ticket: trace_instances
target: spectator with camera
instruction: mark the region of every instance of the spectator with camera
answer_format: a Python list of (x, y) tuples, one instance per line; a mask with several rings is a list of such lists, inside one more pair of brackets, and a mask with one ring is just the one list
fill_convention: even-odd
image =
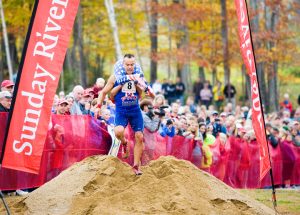
[(161, 117), (163, 117), (163, 116), (159, 114), (156, 110), (154, 110), (152, 105), (152, 101), (147, 99), (141, 100), (140, 107), (142, 111), (142, 116), (144, 121), (144, 125), (146, 129), (147, 129), (151, 132), (156, 132), (159, 128), (161, 121)]
[(213, 136), (217, 137), (219, 133), (224, 133), (225, 135), (227, 131), (225, 126), (222, 124), (222, 120), (218, 117), (219, 115), (220, 114), (216, 111), (212, 111), (211, 116), (209, 118), (209, 124), (210, 122), (213, 128), (212, 132)]
[(226, 127), (221, 124), (221, 122), (220, 118), (216, 118), (213, 124), (213, 134), (216, 138), (219, 134), (219, 133), (223, 133), (226, 134), (227, 132)]

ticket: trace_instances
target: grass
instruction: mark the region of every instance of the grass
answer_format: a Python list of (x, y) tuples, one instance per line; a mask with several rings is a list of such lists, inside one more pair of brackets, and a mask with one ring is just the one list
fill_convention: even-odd
[[(296, 215), (300, 214), (300, 190), (296, 190), (278, 189), (277, 191), (276, 189), (277, 206), (277, 210), (279, 214), (283, 214)], [(270, 189), (258, 189), (256, 190), (239, 190), (244, 194), (245, 194), (258, 201), (266, 205), (271, 208), (273, 208), (272, 197), (272, 190)]]

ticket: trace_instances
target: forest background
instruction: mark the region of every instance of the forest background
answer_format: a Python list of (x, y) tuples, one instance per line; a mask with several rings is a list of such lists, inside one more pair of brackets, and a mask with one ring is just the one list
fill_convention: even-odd
[[(181, 77), (187, 87), (188, 91), (192, 90), (193, 83), (197, 77), (208, 80), (213, 84), (219, 79), (224, 84), (230, 82), (237, 87), (239, 104), (249, 104), (249, 80), (246, 74), (239, 48), (239, 44), (236, 9), (233, 1), (219, 0), (93, 0), (81, 0), (74, 26), (72, 36), (66, 56), (58, 90), (70, 92), (75, 85), (92, 86), (98, 77), (108, 78), (112, 71), (115, 61), (125, 53), (132, 53), (136, 55), (138, 63), (141, 65), (148, 80), (173, 80), (177, 77)], [(258, 74), (263, 102), (268, 111), (279, 111), (279, 101), (284, 93), (289, 93), (292, 101), (295, 106), (300, 89), (300, 34), (300, 0), (252, 0), (248, 3)], [(0, 52), (0, 80), (16, 76), (32, 11), (34, 4), (34, 0), (0, 0), (1, 17)]]

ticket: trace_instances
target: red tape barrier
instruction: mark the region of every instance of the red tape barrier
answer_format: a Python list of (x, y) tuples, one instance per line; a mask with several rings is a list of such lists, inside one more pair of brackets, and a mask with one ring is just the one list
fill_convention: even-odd
[[(145, 165), (161, 156), (170, 155), (180, 159), (189, 160), (199, 168), (208, 172), (223, 181), (230, 186), (236, 188), (258, 188), (271, 186), (270, 177), (268, 173), (260, 183), (259, 178), (260, 163), (259, 160), (259, 147), (256, 141), (248, 143), (239, 138), (233, 137), (229, 137), (226, 143), (222, 143), (218, 138), (210, 148), (213, 155), (211, 162), (208, 165), (204, 162), (210, 162), (206, 157), (200, 142), (178, 136), (172, 138), (168, 137), (163, 137), (157, 133), (151, 133), (145, 129), (144, 133), (145, 145), (145, 149), (142, 160), (142, 164)], [(109, 135), (94, 118), (87, 116), (66, 116), (52, 115), (51, 121), (42, 158), (41, 169), (38, 175), (2, 168), (0, 170), (0, 190), (11, 190), (38, 187), (50, 180), (74, 163), (92, 155), (107, 154), (110, 148), (111, 140)], [(276, 149), (270, 145), (270, 151), (275, 184), (279, 185), (287, 183), (298, 185), (300, 184), (300, 147), (296, 147), (292, 142), (282, 141)], [(7, 117), (7, 113), (0, 113), (0, 144), (2, 147)], [(130, 141), (131, 152), (133, 152), (134, 140), (134, 134), (129, 127), (126, 131), (126, 138)], [(133, 164), (133, 153), (126, 161), (130, 164)]]

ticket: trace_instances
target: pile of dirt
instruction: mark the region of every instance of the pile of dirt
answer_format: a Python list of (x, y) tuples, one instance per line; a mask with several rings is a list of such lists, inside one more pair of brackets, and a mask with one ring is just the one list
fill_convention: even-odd
[(272, 210), (264, 205), (241, 194), (237, 191), (229, 187), (222, 182), (198, 169), (189, 162), (177, 159), (173, 157), (162, 157), (142, 169), (144, 173), (142, 176), (135, 176), (131, 170), (130, 166), (113, 157), (107, 156), (92, 156), (74, 165), (49, 182), (33, 192), (25, 199), (13, 205), (13, 210), (22, 214), (76, 214), (80, 215), (95, 214), (190, 214), (275, 214)]

